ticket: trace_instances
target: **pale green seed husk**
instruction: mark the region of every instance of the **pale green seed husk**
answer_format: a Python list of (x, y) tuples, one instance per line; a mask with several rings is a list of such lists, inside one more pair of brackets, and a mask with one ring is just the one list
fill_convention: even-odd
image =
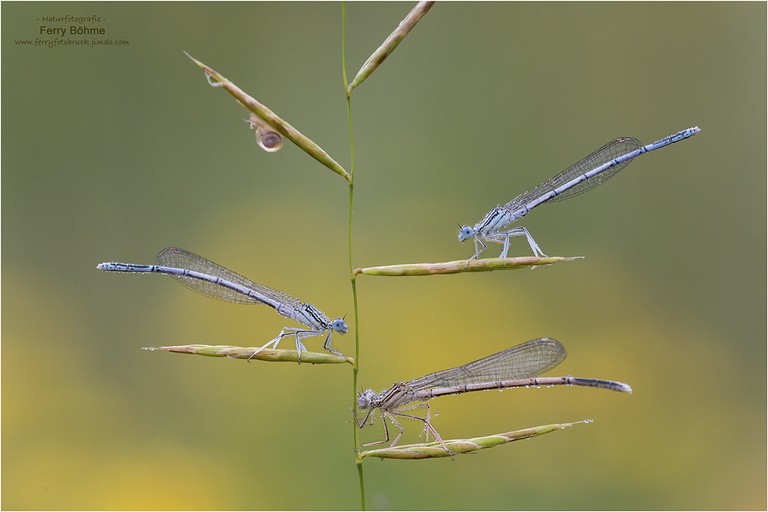
[[(225, 345), (213, 345), (192, 344), (186, 345), (151, 347), (145, 347), (144, 350), (156, 350), (213, 357), (226, 357), (236, 359), (246, 359), (274, 362), (299, 362), (298, 352), (294, 350), (272, 349), (264, 349), (255, 354), (259, 347), (245, 347)], [(345, 363), (354, 364), (354, 358), (339, 355), (327, 352), (322, 353), (310, 352), (302, 352), (300, 362), (312, 364), (334, 364)]]
[(528, 428), (510, 432), (474, 438), (446, 440), (444, 442), (450, 453), (446, 451), (439, 442), (405, 445), (388, 448), (376, 449), (359, 452), (357, 458), (373, 457), (410, 460), (432, 458), (452, 457), (456, 455), (470, 453), (480, 450), (497, 446), (511, 442), (530, 438), (564, 429), (580, 423), (588, 423), (593, 420), (583, 420), (575, 422), (546, 425)]
[(398, 26), (373, 53), (364, 63), (353, 80), (349, 85), (347, 89), (348, 94), (376, 70), (381, 63), (387, 58), (407, 35), (421, 18), (427, 13), (434, 3), (434, 1), (422, 1), (417, 4), (409, 13)]
[(354, 276), (360, 274), (382, 276), (418, 276), (442, 274), (451, 274), (465, 272), (478, 272), (511, 269), (530, 268), (583, 258), (584, 257), (548, 257), (526, 256), (511, 258), (491, 258), (430, 263), (401, 264), (360, 268), (354, 270)]
[(236, 100), (242, 106), (257, 116), (275, 130), (291, 141), (308, 154), (325, 166), (343, 177), (349, 182), (351, 178), (348, 172), (318, 145), (293, 127), (268, 108), (243, 91), (232, 82), (205, 64), (185, 52), (187, 56), (207, 74), (212, 80), (230, 93)]

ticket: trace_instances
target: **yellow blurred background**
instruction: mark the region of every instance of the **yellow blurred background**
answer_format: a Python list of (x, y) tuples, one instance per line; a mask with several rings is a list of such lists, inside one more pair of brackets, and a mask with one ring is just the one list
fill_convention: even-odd
[[(543, 424), (594, 418), (594, 423), (459, 458), (410, 462), (365, 460), (367, 504), (374, 509), (766, 509), (766, 5), (762, 3), (437, 3), (382, 67), (353, 93), (356, 181), (353, 236), (355, 267), (468, 258), (473, 248), (457, 241), (457, 223), (469, 224), (618, 136), (634, 136), (647, 143), (695, 124), (703, 129), (697, 137), (639, 158), (610, 183), (572, 201), (539, 208), (523, 222), (547, 254), (587, 258), (533, 270), (412, 278), (359, 277), (360, 385), (376, 389), (478, 358), (535, 337), (554, 336), (569, 349), (569, 359), (550, 374), (617, 379), (633, 385), (632, 396), (579, 388), (530, 389), (433, 400), (434, 424), (445, 438), (484, 435)], [(243, 120), (248, 115), (223, 90), (211, 88), (182, 50), (209, 64), (312, 138), (343, 165), (349, 167), (348, 131), (340, 65), (341, 16), (339, 3), (39, 3), (2, 4), (2, 508), (7, 509), (355, 509), (359, 504), (351, 421), (352, 378), (349, 366), (271, 364), (141, 351), (143, 346), (190, 343), (260, 345), (288, 323), (268, 308), (230, 305), (201, 297), (161, 276), (109, 275), (94, 268), (102, 261), (152, 263), (158, 250), (174, 244), (197, 252), (259, 282), (288, 292), (354, 324), (346, 245), (347, 184), (289, 143), (279, 154), (262, 153)], [(350, 3), (347, 11), (350, 76), (413, 6), (405, 3)], [(53, 38), (38, 34), (44, 16), (99, 16), (107, 37), (130, 42), (120, 46), (25, 46), (19, 40)], [(353, 334), (334, 339), (346, 354), (354, 353)], [(529, 255), (527, 244), (516, 238), (510, 254)], [(365, 442), (380, 438), (379, 423), (361, 434)], [(419, 425), (410, 423), (404, 441), (418, 442)], [(320, 350), (321, 339), (310, 339), (309, 350)]]

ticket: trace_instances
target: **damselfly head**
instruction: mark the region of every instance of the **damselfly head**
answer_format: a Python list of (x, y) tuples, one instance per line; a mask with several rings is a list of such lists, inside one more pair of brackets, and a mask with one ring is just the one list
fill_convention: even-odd
[(368, 389), (358, 394), (357, 404), (360, 409), (366, 409), (370, 407), (372, 397), (375, 395), (374, 390)]
[(348, 332), (348, 328), (343, 318), (336, 318), (332, 323), (332, 330), (338, 332), (342, 334), (344, 334)]
[(475, 233), (473, 228), (465, 225), (460, 227), (458, 238), (460, 242), (463, 242), (467, 240), (472, 237)]

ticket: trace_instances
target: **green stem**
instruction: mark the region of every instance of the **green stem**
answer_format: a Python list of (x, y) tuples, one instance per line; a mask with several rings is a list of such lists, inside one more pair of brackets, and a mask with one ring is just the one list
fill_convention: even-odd
[[(356, 277), (354, 273), (352, 246), (355, 162), (353, 129), (351, 107), (351, 100), (348, 85), (346, 59), (346, 2), (342, 1), (341, 5), (342, 25), (341, 59), (342, 63), (343, 85), (346, 99), (350, 146), (350, 166), (349, 195), (348, 230), (348, 262), (353, 298), (355, 347), (355, 361), (353, 365), (352, 408), (356, 407), (359, 365), (359, 322)], [(364, 476), (362, 458), (356, 457), (356, 465), (358, 474), (361, 510), (366, 510)], [(356, 422), (352, 422), (354, 450), (356, 454), (359, 444), (359, 431)]]

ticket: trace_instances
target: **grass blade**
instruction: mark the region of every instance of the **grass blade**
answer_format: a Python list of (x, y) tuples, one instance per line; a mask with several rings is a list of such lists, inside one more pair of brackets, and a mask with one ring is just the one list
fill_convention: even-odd
[(403, 20), (399, 25), (386, 39), (382, 44), (365, 62), (346, 90), (349, 95), (353, 89), (364, 81), (394, 50), (399, 44), (408, 34), (420, 19), (427, 13), (434, 3), (434, 1), (422, 1), (417, 4)]
[[(274, 362), (299, 362), (297, 350), (264, 349), (253, 355), (260, 347), (244, 347), (225, 345), (212, 345), (192, 344), (187, 345), (151, 347), (143, 347), (144, 350), (154, 351), (158, 350), (177, 353), (192, 354), (213, 357), (226, 357), (236, 359), (247, 359)], [(301, 352), (301, 363), (324, 364), (354, 363), (354, 358), (329, 353)]]
[(202, 69), (209, 78), (209, 83), (215, 87), (221, 87), (228, 91), (241, 105), (267, 124), (292, 142), (323, 165), (340, 175), (350, 182), (351, 178), (350, 174), (318, 145), (293, 127), (268, 108), (243, 91), (232, 82), (205, 64), (184, 52), (196, 65)]
[(453, 455), (471, 453), (479, 450), (497, 446), (511, 442), (530, 438), (564, 429), (580, 423), (591, 423), (592, 419), (586, 419), (581, 421), (540, 426), (504, 433), (481, 437), (466, 439), (445, 440), (445, 445), (452, 453), (446, 452), (439, 442), (406, 445), (365, 451), (359, 453), (357, 458), (373, 457), (411, 460), (433, 458), (452, 457)]
[(354, 269), (354, 276), (360, 274), (382, 276), (418, 276), (442, 274), (451, 274), (465, 272), (478, 272), (508, 269), (533, 268), (537, 266), (548, 265), (564, 261), (572, 261), (584, 257), (546, 257), (526, 256), (513, 258), (490, 258), (432, 263), (398, 264), (392, 265), (360, 268)]

